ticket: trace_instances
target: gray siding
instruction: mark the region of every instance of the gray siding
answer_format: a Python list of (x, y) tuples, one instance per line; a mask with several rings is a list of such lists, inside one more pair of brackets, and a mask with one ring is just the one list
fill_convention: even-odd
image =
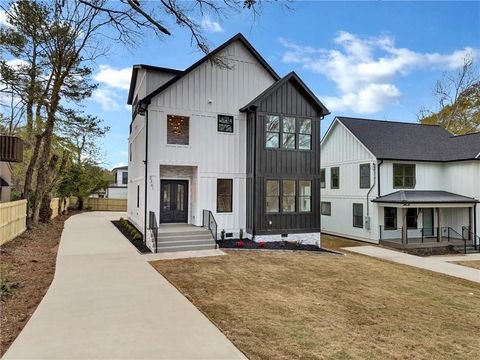
[[(291, 82), (286, 83), (261, 100), (256, 112), (248, 115), (247, 122), (247, 231), (257, 235), (303, 232), (315, 232), (320, 231), (320, 122), (321, 110), (310, 101), (307, 95)], [(265, 149), (265, 118), (267, 114), (286, 115), (292, 115), (298, 117), (307, 117), (312, 119), (312, 150)], [(312, 181), (312, 209), (311, 213), (266, 214), (265, 183), (270, 179), (308, 180)], [(249, 146), (252, 142), (255, 146)]]

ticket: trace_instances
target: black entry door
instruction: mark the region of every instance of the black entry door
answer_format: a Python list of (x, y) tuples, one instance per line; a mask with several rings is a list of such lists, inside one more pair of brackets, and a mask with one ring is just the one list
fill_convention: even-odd
[(188, 219), (188, 181), (184, 180), (161, 180), (161, 200), (160, 223), (186, 223)]

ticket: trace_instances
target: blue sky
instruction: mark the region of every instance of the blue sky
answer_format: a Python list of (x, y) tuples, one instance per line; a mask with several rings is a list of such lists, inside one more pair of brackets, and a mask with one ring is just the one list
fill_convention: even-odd
[[(242, 32), (252, 44), (281, 76), (294, 69), (333, 113), (323, 121), (322, 128), (325, 132), (335, 115), (344, 115), (416, 122), (416, 115), (422, 106), (434, 106), (431, 89), (445, 71), (453, 71), (461, 65), (465, 52), (470, 50), (477, 55), (480, 48), (480, 2), (299, 2), (293, 4), (293, 12), (274, 4), (265, 6), (261, 15), (254, 24), (250, 13), (236, 14), (223, 22), (205, 18), (206, 34), (214, 48), (238, 32)], [(114, 46), (108, 57), (97, 60), (95, 76), (100, 88), (87, 103), (86, 111), (98, 115), (112, 128), (102, 143), (107, 168), (127, 163), (127, 139), (131, 115), (126, 103), (131, 66), (140, 63), (184, 69), (203, 55), (190, 46), (190, 39), (187, 31), (172, 27), (173, 36), (160, 39), (147, 34), (138, 48), (130, 49)]]

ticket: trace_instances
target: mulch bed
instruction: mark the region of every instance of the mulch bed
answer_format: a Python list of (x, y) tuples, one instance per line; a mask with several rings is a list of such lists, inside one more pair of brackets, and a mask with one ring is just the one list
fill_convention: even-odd
[(114, 226), (131, 242), (140, 253), (144, 254), (151, 253), (151, 250), (143, 243), (143, 239), (138, 239), (134, 240), (132, 235), (125, 229), (119, 220), (113, 220), (115, 221), (111, 221)]
[(64, 222), (76, 212), (72, 212), (68, 215), (60, 215), (46, 224), (40, 224), (32, 230), (28, 230), (16, 238), (0, 246), (0, 273), (2, 290), (0, 294), (0, 305), (1, 309), (0, 318), (0, 357), (4, 354), (28, 321), (47, 291), (54, 277), (56, 258), (60, 239), (64, 226)]
[(282, 241), (269, 242), (265, 242), (263, 247), (261, 242), (256, 242), (248, 239), (244, 239), (241, 241), (245, 244), (243, 246), (239, 246), (236, 244), (240, 241), (237, 239), (225, 239), (218, 242), (220, 248), (225, 249), (233, 249), (262, 250), (277, 250), (300, 251), (305, 251), (330, 253), (330, 251), (317, 247), (319, 246), (308, 244), (298, 244), (294, 242)]

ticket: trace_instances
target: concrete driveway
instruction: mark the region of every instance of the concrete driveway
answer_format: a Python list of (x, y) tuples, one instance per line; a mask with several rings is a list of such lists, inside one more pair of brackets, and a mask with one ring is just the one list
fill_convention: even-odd
[(155, 271), (109, 221), (120, 218), (121, 213), (103, 212), (88, 212), (71, 217), (65, 224), (58, 253), (55, 277), (46, 295), (23, 330), (4, 356), (4, 359), (245, 359), (244, 355), (200, 312), (163, 277)]

